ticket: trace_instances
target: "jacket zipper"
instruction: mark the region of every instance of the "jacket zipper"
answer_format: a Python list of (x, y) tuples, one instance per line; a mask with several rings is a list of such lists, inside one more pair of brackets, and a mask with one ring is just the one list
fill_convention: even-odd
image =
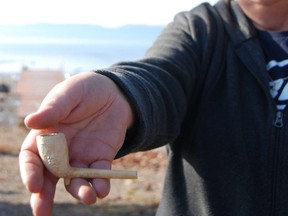
[(280, 136), (281, 129), (284, 125), (283, 119), (284, 117), (283, 111), (277, 111), (276, 114), (274, 121), (274, 125), (276, 129), (275, 143), (273, 155), (272, 180), (272, 193), (271, 209), (270, 216), (272, 216), (276, 215), (277, 206), (278, 186), (279, 163), (280, 150), (281, 138), (281, 134)]
[(284, 127), (283, 126), (283, 112), (281, 111), (277, 111), (276, 116), (274, 123), (274, 126), (278, 128)]

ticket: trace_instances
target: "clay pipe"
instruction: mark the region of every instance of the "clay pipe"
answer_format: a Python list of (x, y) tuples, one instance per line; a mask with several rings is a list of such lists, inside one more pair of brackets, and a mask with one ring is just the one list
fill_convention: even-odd
[(65, 136), (63, 133), (54, 133), (50, 134), (45, 134), (39, 135), (36, 137), (38, 150), (42, 161), (45, 166), (51, 173), (60, 178), (64, 178), (64, 181), (67, 186), (70, 182), (70, 178), (104, 178), (127, 179), (137, 179), (137, 171), (121, 170), (98, 169), (90, 168), (79, 168), (71, 167), (69, 163), (69, 159), (68, 148)]

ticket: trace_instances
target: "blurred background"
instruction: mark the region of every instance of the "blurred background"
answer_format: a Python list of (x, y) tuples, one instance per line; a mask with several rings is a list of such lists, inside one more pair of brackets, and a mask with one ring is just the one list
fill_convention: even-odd
[[(18, 153), (22, 142), (28, 132), (23, 124), (23, 120), (26, 115), (37, 110), (43, 98), (53, 86), (70, 76), (85, 71), (105, 68), (117, 62), (135, 60), (142, 58), (147, 50), (162, 30), (173, 18), (178, 12), (190, 10), (204, 0), (147, 0), (143, 1), (129, 0), (107, 0), (103, 1), (85, 0), (9, 0), (2, 3), (0, 9), (0, 164), (0, 216), (31, 215), (29, 204), (30, 195), (25, 189), (20, 180), (18, 166)], [(118, 180), (112, 181), (112, 190), (110, 196), (100, 201), (94, 206), (85, 206), (77, 202), (66, 193), (62, 183), (58, 187), (55, 200), (56, 204), (53, 215), (141, 215), (145, 216), (154, 215), (161, 197), (162, 183), (165, 172), (166, 162), (166, 154), (164, 149), (157, 149), (149, 152), (139, 153), (115, 161), (114, 168), (135, 169), (139, 170), (139, 180)], [(217, 0), (206, 0), (212, 4)]]

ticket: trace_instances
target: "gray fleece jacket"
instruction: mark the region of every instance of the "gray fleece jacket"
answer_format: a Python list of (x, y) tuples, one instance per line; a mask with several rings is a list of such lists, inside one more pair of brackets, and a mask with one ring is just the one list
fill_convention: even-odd
[(135, 112), (135, 126), (128, 133), (125, 143), (118, 156), (122, 156), (131, 152), (147, 150), (164, 145), (169, 146), (169, 163), (165, 180), (163, 195), (157, 214), (159, 216), (255, 216), (288, 215), (288, 133), (286, 112), (277, 112), (274, 100), (270, 96), (268, 83), (269, 79), (265, 66), (265, 60), (257, 38), (257, 32), (234, 0), (221, 0), (214, 6), (203, 4), (188, 12), (183, 12), (177, 15), (174, 21), (165, 28), (143, 59), (135, 62), (122, 62), (104, 70), (98, 71), (114, 80), (127, 96)]

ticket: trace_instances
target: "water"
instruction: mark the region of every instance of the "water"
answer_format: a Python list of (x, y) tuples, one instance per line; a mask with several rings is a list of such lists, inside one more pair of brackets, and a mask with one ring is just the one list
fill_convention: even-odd
[(93, 69), (106, 67), (116, 62), (123, 60), (135, 60), (142, 57), (148, 47), (142, 46), (127, 46), (116, 44), (109, 45), (93, 44), (16, 44), (0, 44), (0, 71), (10, 70), (11, 71), (23, 66), (43, 68), (61, 68), (69, 72), (74, 72), (82, 70), (93, 70)]
[(72, 73), (76, 73), (84, 71), (105, 68), (117, 62), (122, 61), (136, 60), (142, 58), (147, 50), (151, 45), (161, 31), (162, 27), (136, 26), (138, 27), (125, 27), (117, 29), (107, 29), (93, 26), (77, 25), (33, 25), (29, 26), (18, 26), (6, 27), (0, 26), (0, 73), (14, 72), (20, 72), (22, 67), (37, 68), (60, 69), (65, 72)]

